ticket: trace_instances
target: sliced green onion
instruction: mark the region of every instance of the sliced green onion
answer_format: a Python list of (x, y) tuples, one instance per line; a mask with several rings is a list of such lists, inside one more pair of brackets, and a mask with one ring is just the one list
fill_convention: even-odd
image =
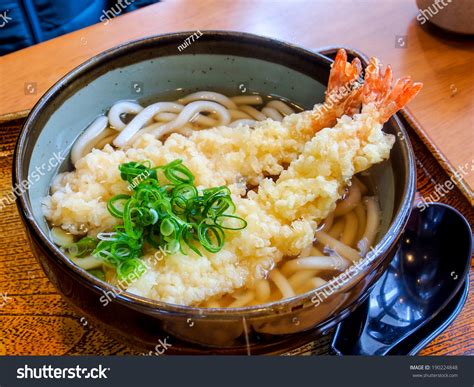
[(165, 177), (173, 184), (188, 183), (190, 184), (194, 182), (194, 177), (189, 169), (182, 164), (182, 160), (176, 160), (162, 167)]
[(132, 199), (127, 201), (124, 207), (123, 219), (124, 223), (124, 227), (127, 234), (132, 238), (136, 239), (140, 237), (143, 231), (137, 226), (138, 222), (136, 220), (133, 216), (133, 214), (138, 209), (134, 207), (137, 202)]
[[(107, 207), (111, 215), (117, 218), (121, 219), (123, 216), (123, 208), (122, 210), (116, 207), (115, 203), (117, 202), (121, 202), (126, 201), (130, 199), (130, 196), (128, 195), (123, 194), (119, 194), (110, 199), (107, 203)], [(122, 205), (122, 209), (123, 207), (125, 203), (123, 203)]]
[(158, 249), (162, 246), (162, 240), (161, 235), (159, 231), (155, 226), (147, 231), (145, 239), (153, 248)]
[(204, 248), (210, 252), (215, 253), (221, 250), (224, 244), (225, 234), (221, 227), (213, 223), (209, 223), (209, 219), (204, 219), (198, 226), (197, 231), (199, 240), (201, 244)]
[(171, 218), (165, 218), (161, 223), (160, 227), (160, 231), (163, 236), (169, 236), (173, 234), (174, 231), (175, 233), (175, 224), (169, 219)]
[[(182, 234), (182, 238), (186, 245), (199, 256), (202, 256), (202, 254), (199, 250), (194, 244), (193, 242), (195, 241), (199, 241), (198, 237), (197, 236), (197, 231), (195, 225), (191, 225), (189, 224), (184, 227), (183, 226)], [(180, 248), (182, 253), (185, 254), (187, 253), (183, 250), (183, 246), (181, 244)]]
[(67, 251), (70, 256), (77, 258), (83, 258), (92, 254), (98, 243), (97, 239), (90, 237), (83, 237), (82, 239), (68, 247)]
[(165, 246), (165, 252), (168, 254), (173, 254), (179, 250), (180, 249), (180, 245), (178, 240), (174, 239), (171, 239)]
[(146, 271), (146, 267), (144, 263), (139, 259), (135, 258), (120, 263), (117, 267), (117, 278), (122, 281), (125, 280), (131, 282), (136, 279), (142, 276)]
[[(133, 188), (131, 195), (116, 195), (108, 201), (107, 207), (112, 216), (121, 219), (123, 224), (114, 227), (114, 233), (100, 233), (97, 240), (83, 242), (83, 249), (87, 254), (91, 254), (116, 267), (117, 277), (121, 279), (127, 278), (132, 272), (144, 270), (145, 266), (140, 259), (148, 246), (172, 254), (180, 250), (184, 255), (190, 250), (202, 257), (200, 246), (211, 253), (216, 253), (223, 248), (225, 241), (225, 230), (235, 231), (247, 227), (247, 222), (239, 216), (233, 215), (236, 209), (228, 187), (222, 186), (198, 190), (194, 183), (194, 177), (190, 170), (179, 159), (165, 165), (152, 168), (151, 161), (123, 163), (119, 167), (121, 178), (130, 183)], [(159, 183), (157, 171), (161, 171), (160, 178), (164, 180), (164, 184)], [(83, 255), (79, 244), (75, 249)], [(138, 278), (142, 273), (135, 273)]]
[[(238, 216), (232, 215), (220, 215), (215, 218), (215, 223), (224, 229), (229, 230), (241, 230), (247, 227), (247, 221), (242, 218)], [(227, 220), (233, 221), (231, 220), (237, 221), (237, 225), (235, 226), (229, 224), (225, 224), (223, 223)]]
[(126, 181), (132, 184), (138, 180), (135, 179), (142, 177), (143, 180), (147, 178), (156, 178), (156, 171), (150, 167), (151, 163), (150, 161), (144, 161), (143, 163), (135, 162), (130, 162), (119, 165), (119, 170), (121, 173), (121, 178)]

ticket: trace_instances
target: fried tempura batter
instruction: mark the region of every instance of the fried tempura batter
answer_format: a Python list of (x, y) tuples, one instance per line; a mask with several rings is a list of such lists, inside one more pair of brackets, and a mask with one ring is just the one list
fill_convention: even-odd
[[(228, 128), (222, 127), (199, 131), (188, 138), (174, 133), (163, 143), (146, 134), (129, 149), (116, 151), (108, 145), (103, 151), (95, 150), (77, 162), (75, 171), (60, 175), (53, 185), (53, 193), (45, 200), (47, 220), (75, 233), (85, 224), (91, 235), (101, 231), (109, 231), (116, 221), (107, 212), (106, 203), (109, 198), (120, 193), (126, 193), (126, 183), (120, 179), (118, 166), (124, 162), (150, 160), (155, 165), (161, 165), (180, 158), (195, 176), (197, 184), (203, 187), (230, 185), (236, 207), (236, 214), (248, 221), (248, 226), (241, 231), (228, 233), (224, 248), (217, 253), (205, 256), (174, 254), (157, 261), (152, 254), (144, 258), (150, 270), (128, 287), (128, 291), (157, 300), (186, 305), (197, 305), (208, 299), (234, 291), (260, 278), (278, 262), (287, 256), (296, 256), (313, 241), (318, 224), (333, 211), (344, 190), (354, 175), (388, 158), (395, 136), (382, 132), (383, 124), (418, 92), (422, 86), (406, 78), (398, 80), (392, 90), (390, 67), (381, 75), (379, 62), (373, 58), (367, 69), (363, 87), (352, 91), (348, 97), (323, 117), (315, 115), (316, 110), (293, 115), (279, 123), (268, 120), (251, 129), (247, 127)], [(357, 61), (350, 65), (340, 53), (330, 76), (330, 87), (358, 76), (361, 68)], [(259, 184), (257, 192), (248, 191), (234, 184), (236, 176), (242, 176), (253, 184)], [(276, 181), (264, 176), (269, 175), (280, 175)], [(363, 111), (354, 115), (361, 104)], [(284, 170), (285, 163), (289, 163), (288, 169)]]

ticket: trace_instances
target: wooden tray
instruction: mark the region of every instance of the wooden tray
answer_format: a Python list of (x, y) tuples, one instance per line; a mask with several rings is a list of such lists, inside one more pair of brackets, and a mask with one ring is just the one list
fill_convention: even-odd
[[(92, 355), (138, 354), (138, 352), (123, 345), (94, 328), (85, 318), (77, 314), (61, 297), (43, 273), (31, 252), (14, 203), (2, 201), (11, 190), (11, 177), (14, 148), (23, 120), (18, 120), (0, 124), (0, 354), (11, 355)], [(474, 355), (474, 305), (472, 291), (463, 311), (448, 329), (439, 336), (422, 351), (422, 355)], [(413, 145), (417, 163), (417, 194), (427, 198), (431, 195), (435, 198), (435, 185), (444, 183), (449, 178), (447, 174), (417, 134), (407, 113), (403, 112), (402, 117)], [(470, 203), (457, 187), (456, 187), (438, 201), (454, 206), (466, 216), (472, 225), (474, 221), (474, 213)], [(330, 338), (328, 335), (291, 352), (291, 354), (328, 354)], [(471, 271), (470, 278), (471, 290), (474, 286), (474, 276)]]

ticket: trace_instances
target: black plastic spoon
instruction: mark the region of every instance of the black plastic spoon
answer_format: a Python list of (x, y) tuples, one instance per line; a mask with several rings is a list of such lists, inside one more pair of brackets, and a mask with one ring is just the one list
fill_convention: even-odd
[[(338, 355), (369, 355), (414, 354), (449, 325), (446, 321), (452, 321), (459, 312), (465, 302), (468, 284), (467, 278), (472, 254), (472, 233), (469, 223), (458, 211), (447, 205), (432, 202), (424, 211), (414, 209), (400, 241), (399, 248), (389, 267), (373, 288), (367, 301), (359, 307), (346, 319), (338, 325), (332, 341), (332, 350)], [(445, 313), (451, 309), (451, 314)]]

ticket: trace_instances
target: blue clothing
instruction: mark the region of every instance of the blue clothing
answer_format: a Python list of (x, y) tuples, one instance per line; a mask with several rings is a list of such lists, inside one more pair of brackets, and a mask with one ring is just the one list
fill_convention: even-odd
[(128, 12), (159, 1), (160, 0), (0, 0), (0, 56), (53, 38), (100, 22), (108, 15), (112, 17)]

